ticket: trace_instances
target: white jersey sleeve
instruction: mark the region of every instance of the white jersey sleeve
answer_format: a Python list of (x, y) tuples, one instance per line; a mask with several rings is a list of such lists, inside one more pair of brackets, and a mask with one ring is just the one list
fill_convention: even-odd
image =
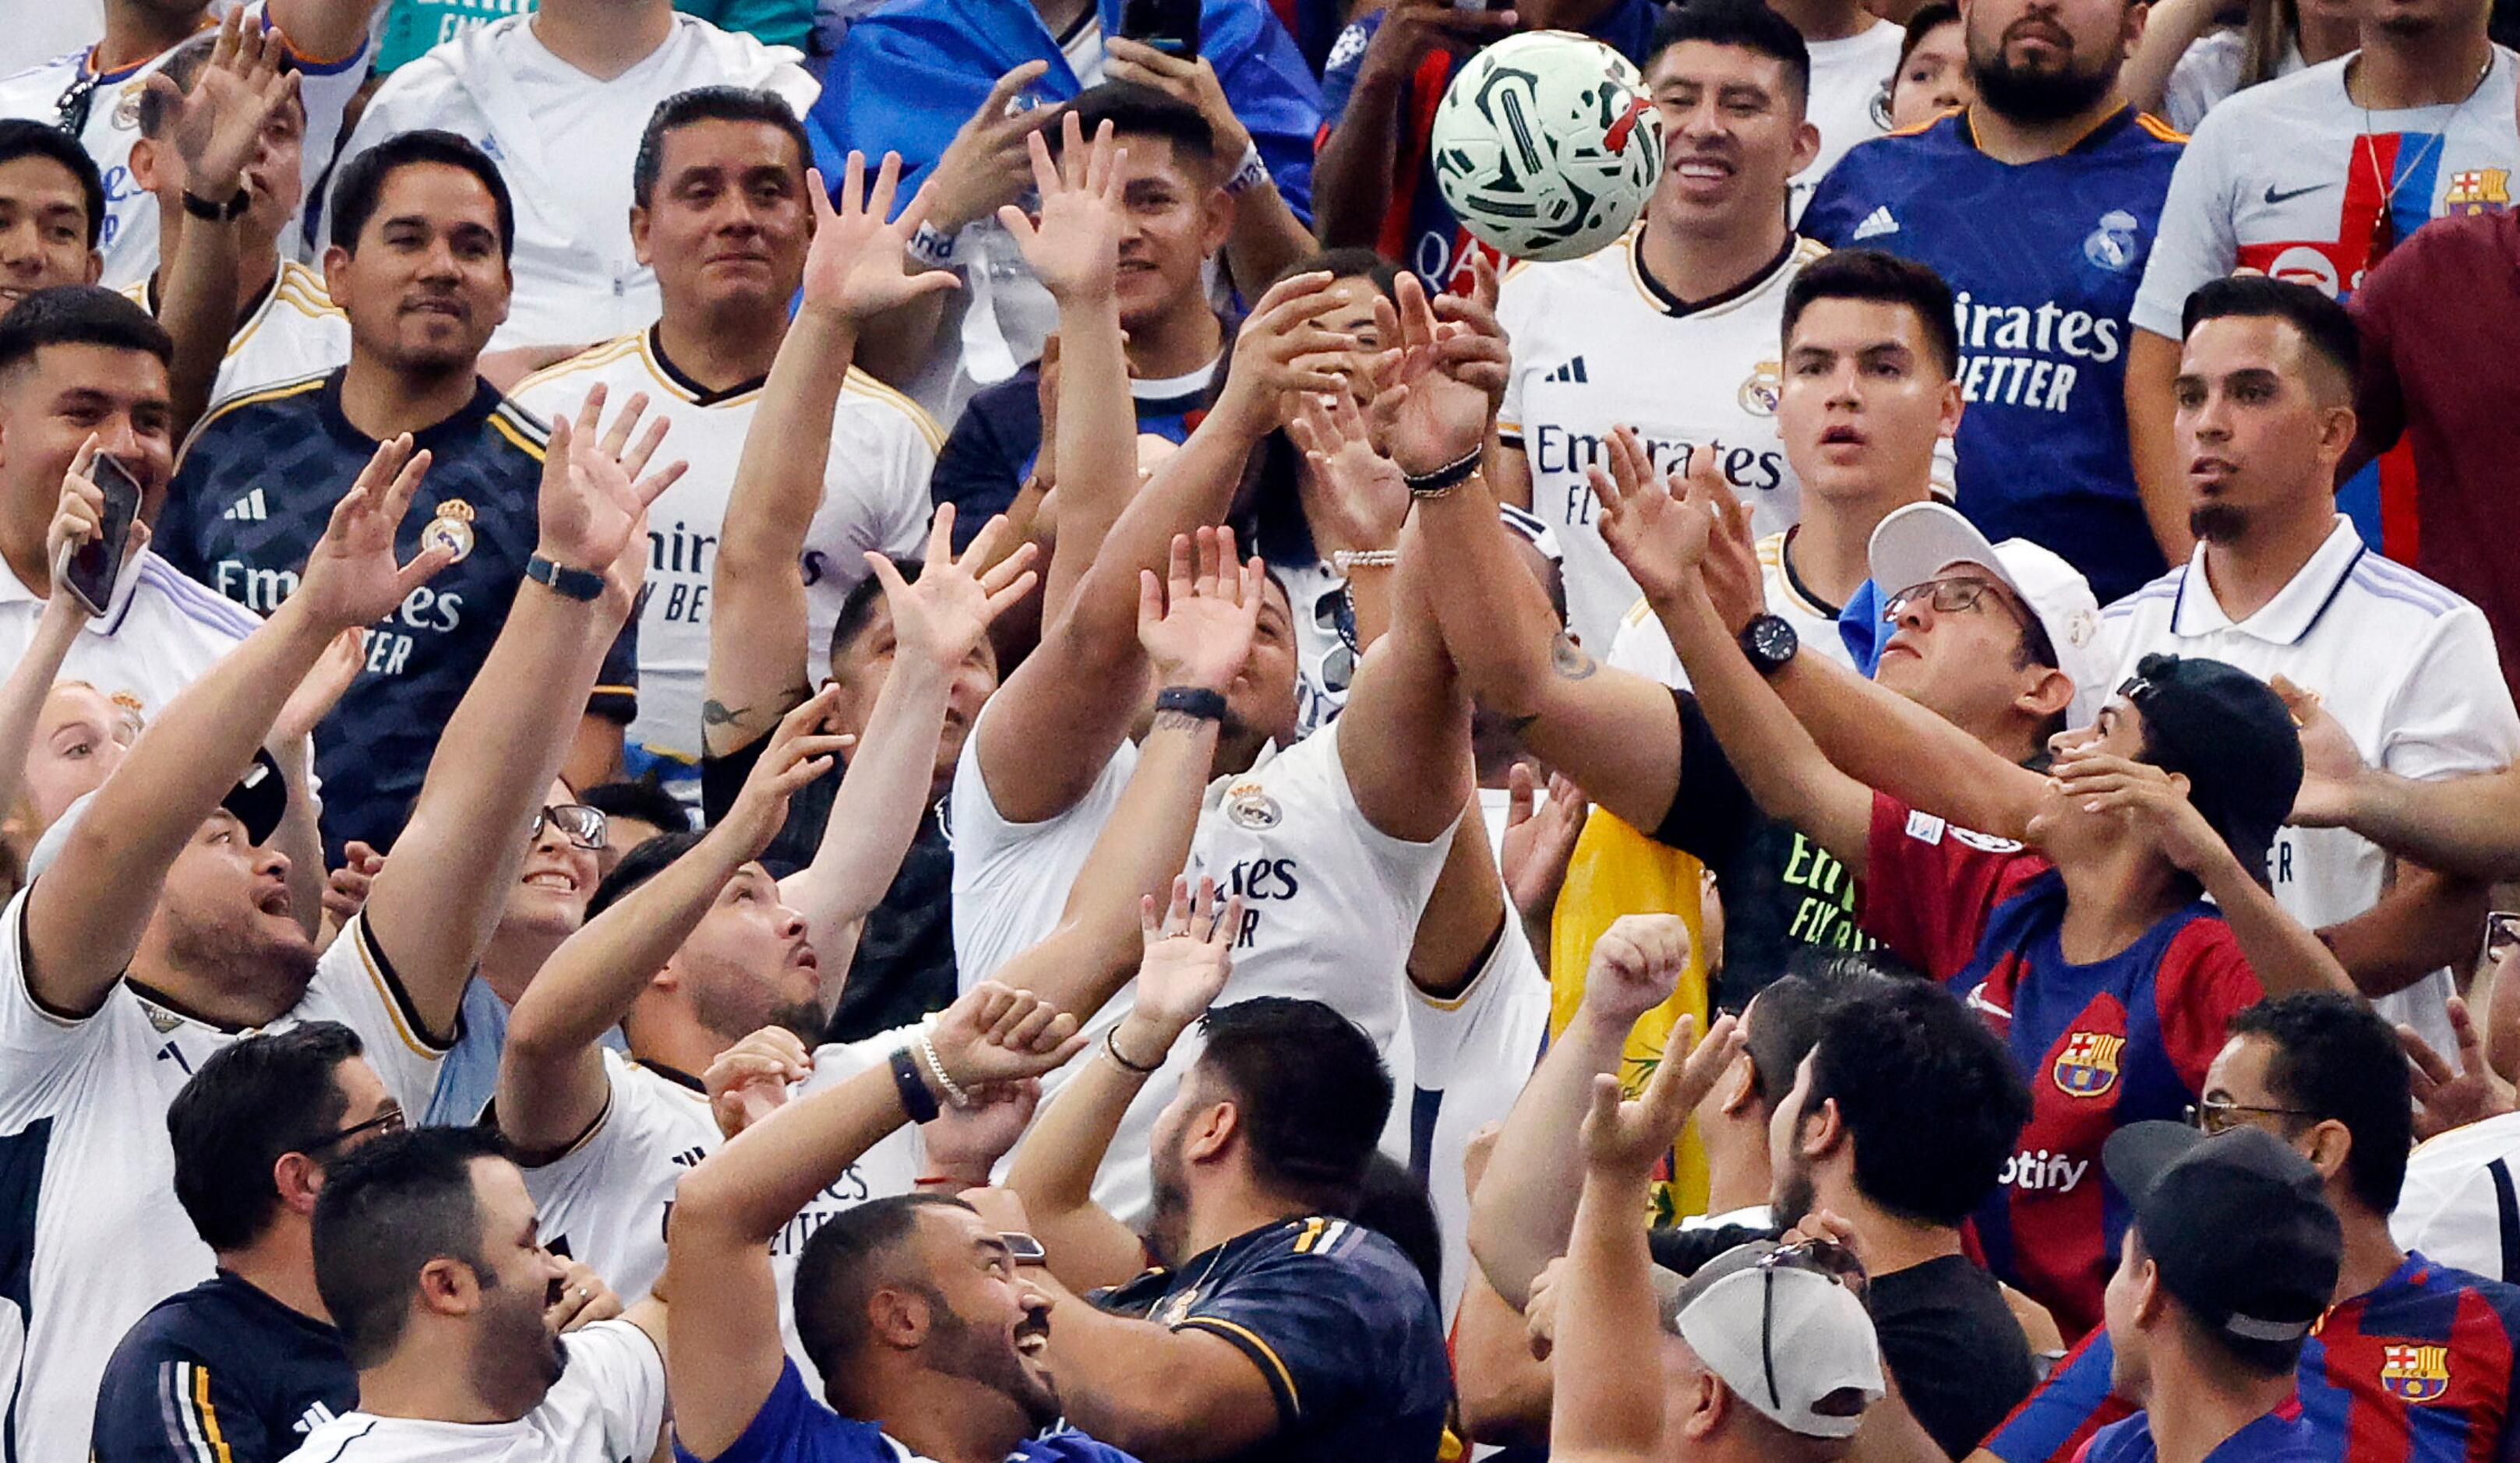
[(1137, 747), (1125, 740), (1078, 804), (1049, 820), (1020, 824), (1004, 818), (989, 792), (978, 755), (990, 708), (984, 708), (960, 754), (945, 820), (954, 857), (952, 889), (954, 937), (961, 990), (992, 977), (1013, 955), (1046, 937), (1058, 923), (1075, 880), (1137, 764)]
[[(1413, 1124), (1413, 1160), (1421, 1161), (1445, 1251), (1441, 1304), (1448, 1323), (1457, 1309), (1471, 1262), (1466, 1243), (1469, 1209), (1463, 1169), (1468, 1141), (1483, 1125), (1504, 1121), (1538, 1061), (1547, 1035), (1552, 991), (1518, 921), (1509, 910), (1497, 945), (1465, 989), (1449, 998), (1434, 998), (1411, 986), (1407, 1011), (1415, 1057), (1414, 1091), (1400, 1094), (1422, 1120)], [(1423, 1111), (1432, 1104), (1432, 1125), (1422, 1124)]]
[(2232, 116), (2209, 114), (2189, 141), (2177, 163), (2161, 213), (2157, 236), (2129, 318), (2135, 327), (2174, 340), (2182, 338), (2182, 320), (2186, 299), (2198, 287), (2230, 274), (2238, 257), (2230, 159)]
[[(1524, 325), (1533, 312), (1537, 295), (1545, 287), (1545, 276), (1536, 275), (1519, 263), (1508, 270), (1500, 286), (1495, 315), (1508, 341), (1520, 337)], [(1504, 444), (1521, 451), (1524, 420), (1522, 378), (1536, 365), (1525, 353), (1514, 353), (1509, 360), (1508, 378), (1497, 416), (1497, 429)]]
[(18, 893), (0, 912), (0, 1131), (15, 1131), (28, 1122), (57, 1110), (65, 1093), (78, 1081), (81, 1070), (103, 1048), (103, 1011), (79, 1018), (48, 1009), (33, 994), (28, 977), (29, 953), (23, 920), (31, 889)]
[(2496, 771), (2520, 758), (2520, 715), (2502, 676), (2491, 627), (2477, 607), (2464, 602), (2434, 621), (2432, 636), (2415, 653), (2416, 666), (2403, 678), (2398, 695), (2385, 716), (2379, 764), (2390, 772), (2412, 779), (2429, 779)]
[(388, 961), (375, 942), (363, 912), (343, 928), (320, 957), (310, 986), (292, 1015), (295, 1021), (333, 1020), (348, 1027), (362, 1038), (367, 1060), (406, 1114), (417, 1116), (427, 1112), (434, 1096), (439, 1070), (448, 1047), (429, 1038)]
[(608, 1048), (601, 1053), (608, 1090), (604, 1112), (575, 1144), (548, 1163), (524, 1169), (524, 1177), (550, 1242), (596, 1270), (628, 1305), (648, 1297), (664, 1270), (666, 1219), (680, 1176), (719, 1147), (722, 1140), (705, 1096), (638, 1067)]
[(541, 1431), (557, 1444), (550, 1456), (565, 1460), (646, 1459), (653, 1453), (666, 1417), (665, 1360), (648, 1334), (626, 1319), (597, 1322), (562, 1338), (568, 1364), (535, 1413)]

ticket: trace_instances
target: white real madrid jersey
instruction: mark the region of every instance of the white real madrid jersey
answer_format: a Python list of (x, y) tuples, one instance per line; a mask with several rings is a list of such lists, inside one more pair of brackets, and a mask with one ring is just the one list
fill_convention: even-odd
[[(651, 416), (672, 422), (668, 451), (691, 467), (649, 510), (651, 559), (639, 629), (639, 709), (628, 734), (632, 744), (691, 767), (694, 798), (700, 746), (700, 712), (709, 647), (708, 610), (716, 550), (738, 466), (762, 392), (760, 379), (719, 393), (705, 390), (673, 368), (651, 326), (525, 377), (511, 398), (543, 421), (574, 415), (590, 388), (603, 383), (615, 403), (638, 391), (649, 395)], [(931, 510), (928, 482), (944, 434), (919, 406), (864, 372), (850, 370), (835, 408), (822, 502), (805, 541), (810, 680), (821, 680), (832, 627), (848, 591), (866, 577), (865, 552), (914, 555), (922, 549)]]
[[(2433, 779), (2498, 770), (2520, 757), (2520, 716), (2501, 675), (2491, 629), (2476, 606), (2444, 587), (2366, 549), (2350, 520), (2340, 514), (2325, 542), (2272, 599), (2235, 624), (2223, 609), (2210, 586), (2201, 543), (2190, 560), (2104, 610), (2103, 624), (2119, 654), (2115, 683), (2131, 675), (2143, 654), (2163, 652), (2217, 658), (2264, 680), (2278, 674), (2318, 694), (2368, 763), (2410, 779)], [(2272, 893), (2285, 911), (2313, 929), (2361, 915), (2383, 894), (2389, 860), (2381, 848), (2350, 830), (2284, 827), (2278, 831), (2266, 871)], [(2448, 971), (2374, 1001), (2381, 1015), (2411, 1026), (2441, 1052), (2455, 1049), (2444, 1005), (2452, 990)]]
[[(1820, 654), (1840, 665), (1853, 665), (1853, 655), (1839, 631), (1836, 614), (1802, 591), (1786, 568), (1784, 553), (1787, 534), (1781, 532), (1759, 539), (1756, 546), (1768, 610), (1790, 623), (1803, 650)], [(1690, 681), (1659, 619), (1642, 597), (1638, 598), (1623, 618), (1603, 661), (1611, 667), (1653, 679), (1675, 688), (1688, 688)]]
[[(351, 345), (347, 317), (334, 304), (321, 274), (306, 266), (285, 258), (279, 265), (275, 282), (232, 335), (209, 396), (212, 405), (277, 384), (326, 373), (348, 363)], [(162, 309), (155, 276), (122, 291), (156, 316)]]
[(1888, 131), (1887, 91), (1898, 63), (1905, 33), (1902, 25), (1868, 19), (1869, 23), (1855, 35), (1808, 44), (1810, 78), (1806, 116), (1821, 132), (1821, 146), (1812, 162), (1789, 183), (1789, 217), (1797, 220), (1815, 189), (1838, 159), (1857, 144)]
[(567, 1355), (562, 1375), (537, 1406), (514, 1422), (472, 1424), (379, 1416), (362, 1410), (343, 1414), (315, 1427), (285, 1463), (639, 1463), (654, 1454), (666, 1415), (667, 1390), (664, 1359), (646, 1333), (625, 1319), (593, 1323), (561, 1339)]
[[(1217, 779), (1208, 789), (1185, 871), (1245, 901), (1226, 1001), (1276, 995), (1321, 1000), (1355, 1022), (1385, 1051), (1399, 1092), (1410, 1089), (1402, 991), (1415, 932), (1449, 848), (1449, 834), (1424, 845), (1392, 838), (1372, 827), (1356, 804), (1338, 749), (1344, 718), (1245, 773)], [(1031, 824), (1008, 823), (992, 804), (979, 769), (977, 732), (966, 741), (947, 813), (955, 852), (954, 917), (959, 982), (966, 991), (1052, 931), (1096, 837), (1111, 815), (1137, 762), (1137, 746), (1125, 742), (1083, 799), (1060, 817)], [(1149, 1207), (1148, 1143), (1153, 1122), (1198, 1052), (1195, 1033), (1187, 1033), (1130, 1108), (1108, 1151), (1094, 1193), (1102, 1207), (1132, 1222)], [(1094, 1042), (1119, 1023), (1134, 1004), (1133, 983), (1084, 1026)], [(1073, 1064), (1045, 1078), (1045, 1093), (1054, 1093), (1076, 1069)]]
[[(127, 560), (102, 615), (84, 622), (60, 672), (60, 679), (85, 681), (146, 719), (154, 716), (252, 631), (258, 622), (252, 615), (178, 570), (152, 550)], [(32, 645), (47, 600), (37, 597), (0, 561), (0, 664), (15, 665)]]
[(1603, 448), (1615, 424), (1634, 426), (1661, 470), (1681, 470), (1698, 448), (1719, 449), (1724, 478), (1751, 510), (1756, 531), (1764, 535), (1791, 526), (1799, 514), (1800, 488), (1773, 420), (1780, 379), (1782, 302), (1787, 286), (1804, 265), (1826, 250), (1808, 241), (1790, 240), (1778, 257), (1731, 293), (1693, 305), (1683, 305), (1647, 277), (1637, 259), (1642, 224), (1618, 244), (1579, 260), (1516, 265), (1503, 281), (1497, 314), (1511, 340), (1511, 362), (1498, 425), (1504, 444), (1523, 452), (1532, 485), (1530, 510), (1556, 532), (1564, 552), (1564, 576), (1571, 627), (1588, 646), (1606, 646), (1639, 590), (1599, 536), (1588, 468), (1608, 463)]
[[(138, 109), (149, 78), (160, 67), (168, 52), (111, 73), (91, 70), (92, 47), (84, 47), (0, 79), (0, 117), (26, 117), (57, 125), (65, 118), (64, 102), (85, 92), (87, 116), (78, 138), (102, 173), (107, 207), (98, 244), (104, 260), (100, 284), (118, 289), (146, 281), (158, 265), (159, 235), (157, 199), (133, 182), (129, 160), (132, 144), (139, 137)], [(333, 60), (301, 59), (299, 96), (305, 114), (302, 172), (309, 194), (331, 160), (347, 104), (365, 79), (370, 47), (364, 44), (349, 56)], [(284, 251), (292, 247), (297, 231), (292, 227), (281, 241)]]
[[(667, 1221), (680, 1178), (724, 1143), (704, 1092), (684, 1079), (604, 1050), (603, 1057), (609, 1092), (606, 1109), (591, 1129), (559, 1159), (523, 1171), (547, 1242), (593, 1268), (629, 1305), (647, 1297), (665, 1269)], [(801, 1350), (790, 1309), (793, 1271), (806, 1239), (833, 1215), (871, 1199), (913, 1193), (922, 1158), (915, 1128), (903, 1127), (877, 1143), (784, 1227), (771, 1246), (787, 1349), (806, 1377), (819, 1388), (819, 1374)], [(817, 1047), (812, 1075), (790, 1094), (796, 1101), (887, 1061), (890, 1053), (914, 1037), (906, 1027), (857, 1042)]]
[[(158, 1301), (211, 1276), (212, 1258), (175, 1198), (166, 1108), (201, 1064), (247, 1033), (194, 1019), (126, 981), (115, 985), (97, 1013), (68, 1020), (38, 1005), (26, 982), (23, 919), (27, 895), (21, 892), (0, 914), (0, 1395), (11, 1396), (11, 1456), (27, 1461), (86, 1458), (95, 1398), (104, 1368), (123, 1333)], [(273, 1030), (315, 1019), (342, 1022), (362, 1036), (368, 1061), (406, 1113), (427, 1109), (442, 1050), (424, 1040), (362, 918), (354, 918), (323, 954), (304, 998)]]

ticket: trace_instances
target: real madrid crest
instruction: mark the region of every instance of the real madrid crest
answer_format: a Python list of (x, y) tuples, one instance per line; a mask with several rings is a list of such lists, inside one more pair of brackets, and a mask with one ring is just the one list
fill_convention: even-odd
[(1198, 1288), (1191, 1287), (1166, 1298), (1148, 1317), (1154, 1324), (1168, 1328), (1176, 1327), (1186, 1318), (1198, 1300)]
[(1238, 782), (1229, 788), (1224, 800), (1224, 811), (1229, 820), (1238, 826), (1252, 831), (1266, 831), (1275, 827), (1282, 820), (1281, 806), (1269, 795), (1257, 780)]
[(111, 116), (112, 125), (116, 129), (128, 131), (137, 129), (142, 97), (146, 91), (146, 84), (133, 84), (122, 88)]
[(1771, 417), (1776, 413), (1780, 395), (1781, 368), (1779, 361), (1761, 361), (1740, 386), (1737, 397), (1738, 404), (1743, 411), (1756, 416)]
[(2139, 224), (2136, 216), (2124, 210), (2113, 209), (2101, 215), (2093, 232), (2084, 241), (2083, 251), (2088, 262), (2099, 269), (2115, 273), (2127, 271), (2136, 261)]
[(472, 524), (474, 510), (464, 500), (449, 499), (437, 505), (434, 517), (421, 529), (420, 544), (423, 550), (444, 548), (450, 554), (450, 561), (460, 562), (472, 553), (475, 540)]

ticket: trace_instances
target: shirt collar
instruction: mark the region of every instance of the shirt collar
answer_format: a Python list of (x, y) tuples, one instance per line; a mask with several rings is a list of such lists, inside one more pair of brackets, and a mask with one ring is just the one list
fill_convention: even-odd
[(1265, 742), (1249, 766), (1241, 772), (1224, 775), (1211, 779), (1206, 788), (1205, 806), (1212, 808), (1217, 807), (1230, 787), (1242, 779), (1256, 776), (1281, 752), (1278, 743), (1273, 738)]
[[(104, 614), (89, 621), (83, 632), (107, 636), (118, 629), (147, 564), (158, 556), (151, 550), (144, 549), (138, 556), (125, 560)], [(47, 601), (17, 576), (4, 559), (0, 559), (0, 604), (15, 603), (41, 605)]]
[(2213, 594), (2205, 569), (2206, 546), (2200, 541), (2181, 578), (2171, 625), (2174, 636), (2196, 637), (2229, 629), (2275, 645), (2295, 645), (2312, 630), (2365, 550), (2351, 520), (2340, 512), (2323, 544), (2269, 602), (2240, 622), (2230, 620)]

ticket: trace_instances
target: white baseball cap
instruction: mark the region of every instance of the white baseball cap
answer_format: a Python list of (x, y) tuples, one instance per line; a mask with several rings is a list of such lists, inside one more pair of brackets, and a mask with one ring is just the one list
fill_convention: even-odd
[(1861, 1298), (1839, 1281), (1816, 1270), (1772, 1263), (1778, 1245), (1756, 1241), (1718, 1256), (1663, 1300), (1664, 1328), (1681, 1337), (1729, 1389), (1762, 1415), (1796, 1435), (1827, 1439), (1847, 1439), (1859, 1429), (1868, 1405), (1884, 1396), (1885, 1386), (1875, 1329)]
[(1869, 540), (1868, 564), (1881, 602), (1904, 590), (1942, 576), (1954, 564), (1968, 564), (1985, 569), (2029, 607), (2045, 631), (2057, 659), (2057, 668), (2072, 680), (2075, 691), (2065, 713), (2069, 729), (2092, 724), (2112, 689), (2110, 679), (2116, 668), (2103, 641), (2097, 601), (2086, 578), (2052, 551), (2020, 538), (1994, 544), (1954, 508), (1937, 501), (1897, 508), (1880, 522)]

